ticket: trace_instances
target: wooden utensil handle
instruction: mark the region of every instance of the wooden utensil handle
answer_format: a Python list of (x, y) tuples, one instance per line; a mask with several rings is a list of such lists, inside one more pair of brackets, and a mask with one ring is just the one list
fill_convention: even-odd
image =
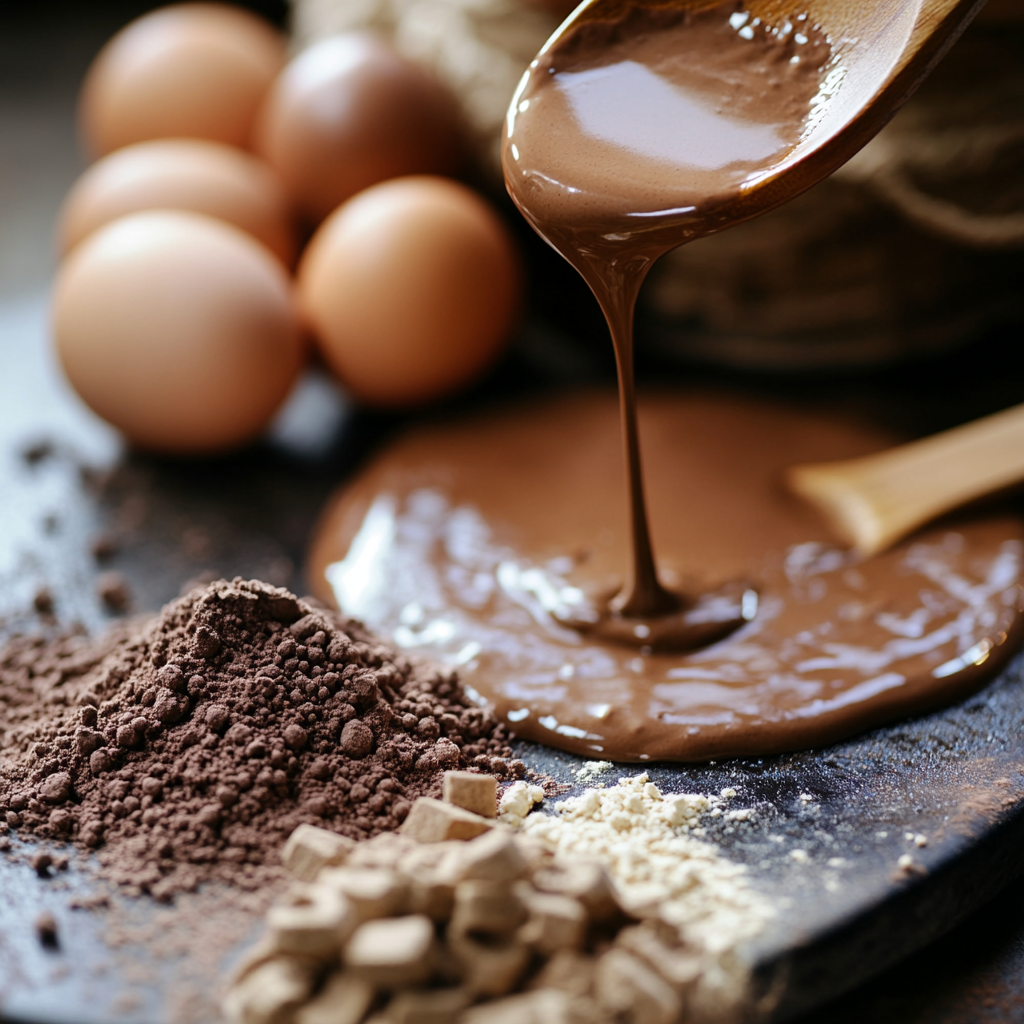
[(965, 503), (1024, 480), (1024, 406), (1018, 406), (945, 432), (860, 459), (791, 467), (785, 478), (790, 489), (819, 508), (840, 538), (864, 555), (876, 554), (930, 520)]

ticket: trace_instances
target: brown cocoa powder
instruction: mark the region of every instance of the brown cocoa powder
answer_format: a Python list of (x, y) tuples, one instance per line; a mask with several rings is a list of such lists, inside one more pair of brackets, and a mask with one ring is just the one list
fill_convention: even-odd
[(296, 825), (307, 821), (359, 839), (398, 827), (416, 796), (439, 794), (444, 769), (473, 767), (505, 779), (525, 775), (523, 763), (509, 760), (508, 734), (490, 713), (469, 701), (452, 673), (398, 655), (356, 623), (268, 584), (238, 579), (211, 583), (168, 605), (155, 617), (120, 624), (103, 637), (20, 638), (0, 652), (0, 819), (20, 835), (65, 840), (97, 850), (101, 875), (164, 900), (213, 878), (254, 890), (277, 875), (281, 845)]

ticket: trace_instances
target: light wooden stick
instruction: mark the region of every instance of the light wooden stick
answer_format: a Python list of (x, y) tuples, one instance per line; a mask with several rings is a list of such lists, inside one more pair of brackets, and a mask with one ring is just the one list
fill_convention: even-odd
[(791, 467), (785, 475), (788, 488), (820, 509), (837, 536), (865, 556), (881, 552), (921, 525), (958, 506), (1024, 480), (1024, 406), (1019, 406), (921, 440), (858, 459)]

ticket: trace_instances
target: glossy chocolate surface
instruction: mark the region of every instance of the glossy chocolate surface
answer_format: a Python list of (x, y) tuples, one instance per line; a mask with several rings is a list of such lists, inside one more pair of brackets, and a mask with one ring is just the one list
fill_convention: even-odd
[(585, 392), (412, 432), (386, 449), (334, 500), (320, 525), (312, 550), (310, 579), (321, 595), (406, 646), (459, 666), (465, 680), (525, 737), (609, 760), (697, 760), (733, 754), (762, 754), (820, 745), (974, 691), (1006, 662), (1019, 632), (1024, 528), (1016, 517), (990, 514), (933, 526), (879, 557), (862, 562), (835, 546), (813, 512), (782, 489), (780, 471), (795, 462), (851, 457), (880, 449), (892, 440), (856, 425), (769, 405), (712, 396), (648, 395), (639, 404), (662, 580), (671, 588), (696, 593), (741, 580), (761, 595), (756, 616), (723, 641), (689, 653), (650, 653), (588, 636), (559, 623), (566, 616), (596, 614), (604, 595), (621, 587), (630, 543), (613, 395)]

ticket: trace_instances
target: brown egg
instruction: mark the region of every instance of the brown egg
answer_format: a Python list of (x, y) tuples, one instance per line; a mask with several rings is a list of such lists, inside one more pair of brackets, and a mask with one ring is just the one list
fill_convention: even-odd
[(409, 61), (382, 40), (366, 33), (347, 33), (319, 41), (292, 61), (271, 88), (257, 124), (254, 147), (276, 170), (302, 216), (316, 224), (342, 202), (368, 186), (392, 177), (417, 173), (451, 173), (459, 168), (463, 152), (457, 107), (449, 92), (424, 70)]
[(390, 180), (359, 193), (328, 218), (314, 236), (298, 265), (298, 287), (301, 310), (326, 360), (355, 397), (370, 405), (393, 408), (416, 405), (446, 395), (468, 384), (493, 362), (509, 335), (518, 311), (521, 275), (517, 252), (505, 224), (483, 198), (463, 185), (447, 179), (423, 176)]
[(72, 385), (91, 408), (142, 447), (170, 453), (212, 452), (236, 446), (258, 435), (288, 394), (301, 368), (304, 354), (287, 272), (268, 250), (239, 229), (204, 215), (179, 211), (150, 211), (130, 215), (105, 225), (77, 246), (59, 270), (53, 301), (53, 326), (59, 358)]
[(295, 232), (285, 194), (274, 174), (264, 162), (233, 147), (203, 140), (179, 139), (144, 142), (117, 151), (99, 160), (80, 177), (64, 201), (58, 224), (58, 245), (61, 256), (102, 225), (130, 213), (159, 208), (188, 210), (225, 220), (258, 239), (289, 267), (294, 259), (296, 247)]
[(182, 137), (202, 138), (245, 147), (250, 141), (255, 115), (273, 79), (284, 65), (286, 56), (283, 38), (266, 21), (238, 7), (213, 3), (184, 3), (161, 8), (130, 23), (107, 43), (89, 68), (81, 94), (79, 115), (82, 138), (92, 155), (101, 156), (126, 145), (155, 138)]

